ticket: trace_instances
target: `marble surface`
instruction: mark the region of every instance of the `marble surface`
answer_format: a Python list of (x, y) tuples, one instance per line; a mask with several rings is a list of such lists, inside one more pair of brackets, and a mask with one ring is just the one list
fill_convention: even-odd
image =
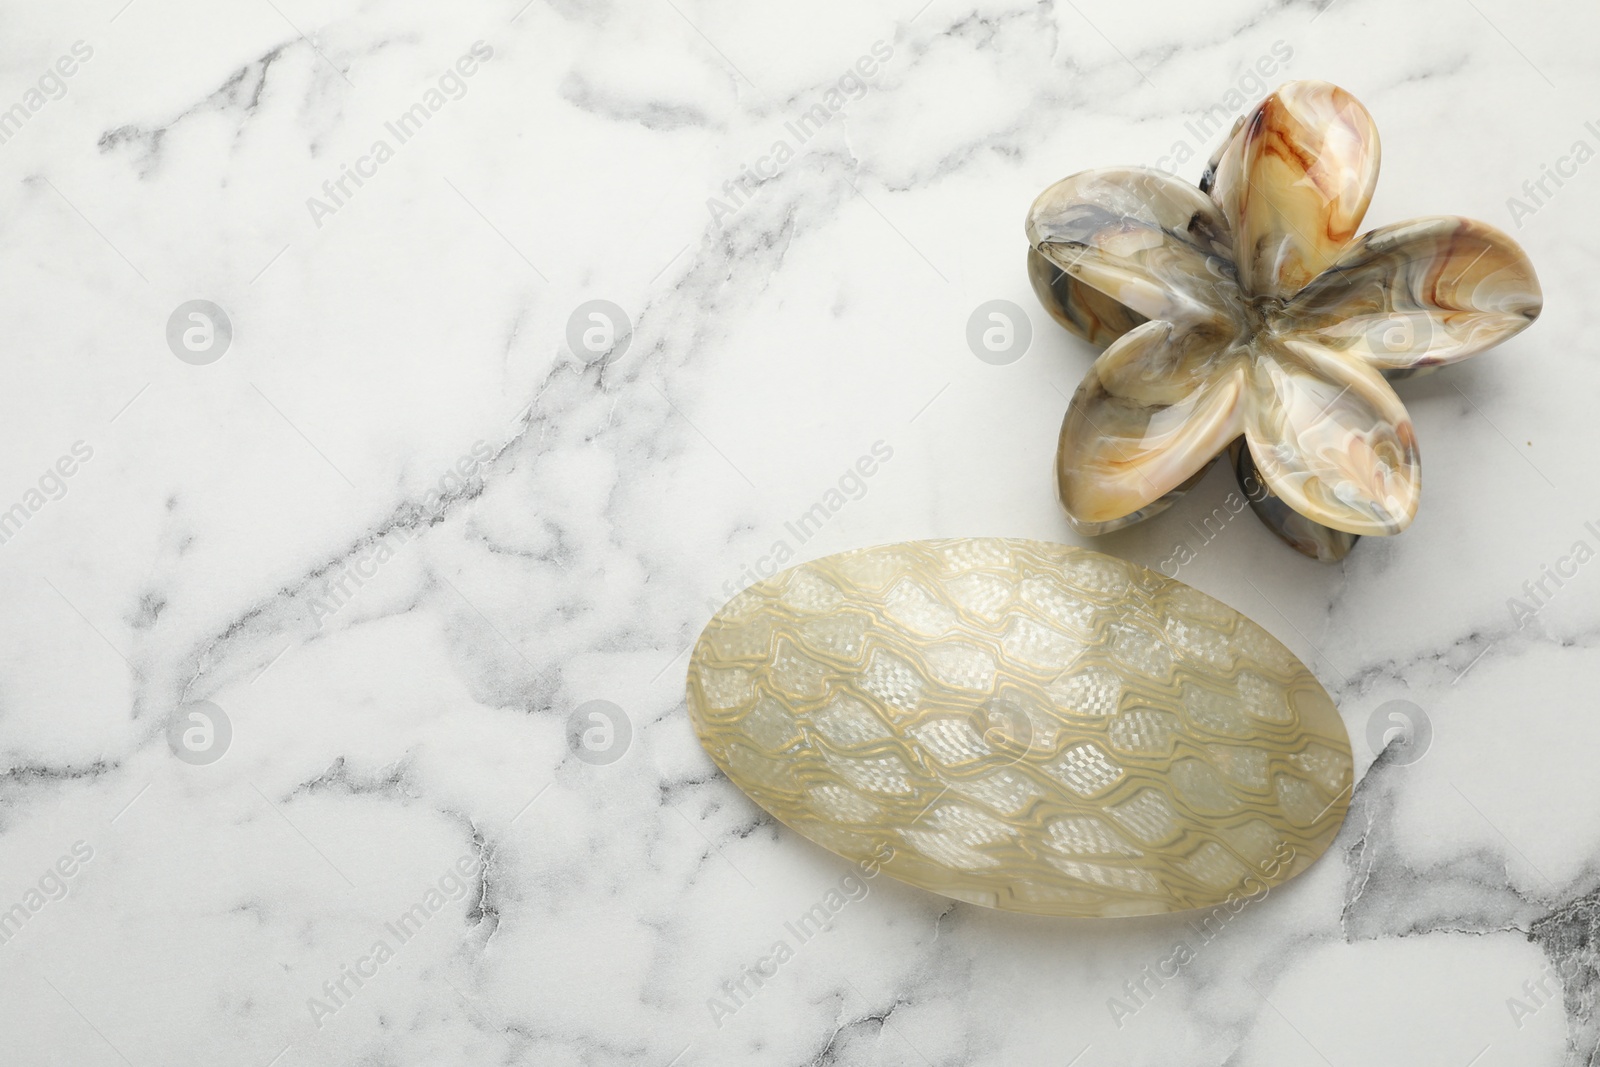
[[(1593, 471), (1600, 364), (1583, 325), (1600, 248), (1594, 6), (1478, 0), (1167, 3), (835, 2), (774, 7), (693, 0), (201, 4), (194, 0), (7, 5), (0, 35), (0, 245), (7, 333), (0, 468), (0, 935), (0, 1061), (9, 1064), (1118, 1064), (1588, 1064), (1600, 1045), (1600, 790), (1590, 747), (1600, 743), (1600, 495)], [(1177, 575), (1257, 619), (1311, 665), (1339, 705), (1354, 742), (1358, 783), (1343, 834), (1307, 874), (1223, 920), (1037, 920), (970, 907), (857, 872), (769, 819), (713, 769), (684, 716), (687, 648), (723, 597), (784, 560), (899, 539), (983, 534), (1077, 542), (1053, 498), (1050, 466), (1063, 409), (1093, 354), (1037, 307), (1024, 268), (1023, 213), (1046, 184), (1084, 167), (1148, 162), (1194, 180), (1233, 118), (1278, 81), (1296, 76), (1344, 84), (1374, 112), (1386, 151), (1368, 226), (1435, 212), (1474, 216), (1513, 233), (1539, 267), (1547, 305), (1537, 325), (1487, 356), (1400, 385), (1427, 460), (1420, 516), (1400, 538), (1366, 539), (1337, 567), (1308, 563), (1227, 504), (1233, 477), (1219, 464), (1171, 511), (1095, 546)], [(973, 311), (997, 299), (1028, 309), (1032, 342), (1014, 362), (977, 359), (966, 338)], [(572, 315), (601, 299), (630, 317), (606, 351), (604, 322)], [(820, 906), (827, 927), (802, 938), (790, 927)], [(1383, 737), (1409, 718), (1412, 743)]]

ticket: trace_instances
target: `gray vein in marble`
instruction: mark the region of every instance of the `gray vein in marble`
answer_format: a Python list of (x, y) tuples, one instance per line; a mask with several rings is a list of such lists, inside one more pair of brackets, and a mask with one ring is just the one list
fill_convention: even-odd
[(190, 117), (209, 112), (228, 113), (237, 112), (238, 130), (235, 137), (241, 136), (247, 123), (255, 114), (261, 102), (270, 69), (292, 42), (285, 42), (232, 72), (218, 88), (199, 101), (158, 125), (150, 126), (127, 125), (108, 130), (99, 138), (98, 147), (102, 153), (110, 153), (128, 145), (138, 150), (133, 162), (141, 179), (148, 179), (160, 166), (163, 141), (172, 129)]
[(631, 99), (613, 94), (603, 87), (592, 84), (581, 70), (573, 69), (561, 85), (561, 97), (577, 108), (617, 122), (634, 123), (653, 131), (668, 131), (710, 125), (709, 117), (699, 109), (685, 104), (663, 103), (647, 99)]

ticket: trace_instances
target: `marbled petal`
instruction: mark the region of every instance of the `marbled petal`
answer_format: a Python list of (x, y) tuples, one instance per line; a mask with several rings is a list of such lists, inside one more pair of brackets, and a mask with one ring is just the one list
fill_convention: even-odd
[(1080, 338), (1103, 348), (1127, 332), (1149, 320), (1069, 274), (1030, 247), (1027, 260), (1029, 278), (1037, 297), (1054, 320)]
[(1057, 461), (1058, 492), (1069, 519), (1079, 532), (1092, 535), (1107, 532), (1147, 518), (1170, 505), (1187, 485), (1242, 430), (1243, 363), (1231, 354), (1226, 343), (1155, 320), (1123, 336), (1098, 358), (1077, 391), (1062, 425)]
[(1051, 185), (1031, 206), (1026, 229), (1031, 246), (1065, 272), (1141, 316), (1227, 332), (1236, 327), (1240, 304), (1223, 218), (1214, 204), (1199, 190), (1158, 170), (1127, 168), (1083, 172)]
[(1286, 84), (1262, 101), (1236, 130), (1215, 164), (1210, 193), (1225, 215), (1232, 233), (1240, 286), (1251, 296), (1288, 297), (1332, 264), (1358, 230), (1377, 180), (1380, 152), (1376, 127), (1366, 109), (1344, 89), (1322, 81), (1297, 81)]
[(1250, 364), (1246, 441), (1266, 485), (1291, 508), (1319, 524), (1358, 535), (1386, 535), (1401, 532), (1414, 517), (1420, 492), (1419, 456), (1412, 423), (1394, 390), (1374, 369), (1307, 346), (1303, 351), (1261, 352)]
[(1215, 150), (1209, 160), (1199, 182), (1199, 190), (1210, 195), (1215, 185), (1217, 172), (1224, 156), (1233, 143), (1245, 121), (1245, 116), (1241, 115), (1236, 119), (1227, 136)]
[(1333, 563), (1342, 560), (1360, 539), (1357, 535), (1322, 525), (1293, 510), (1265, 483), (1243, 438), (1238, 438), (1230, 448), (1230, 459), (1238, 485), (1260, 522), (1286, 544), (1301, 554), (1320, 562)]
[(1528, 326), (1542, 310), (1542, 293), (1535, 271), (1522, 249), (1510, 237), (1487, 224), (1455, 216), (1433, 216), (1380, 228), (1365, 235), (1285, 305), (1280, 318), (1285, 330), (1281, 339), (1292, 348), (1308, 342), (1365, 360), (1381, 370), (1414, 370), (1454, 362), (1500, 343)]

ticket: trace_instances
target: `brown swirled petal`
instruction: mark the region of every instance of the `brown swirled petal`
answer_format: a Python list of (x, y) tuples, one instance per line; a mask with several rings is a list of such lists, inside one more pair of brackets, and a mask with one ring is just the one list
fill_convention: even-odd
[(1286, 84), (1263, 100), (1238, 128), (1217, 161), (1210, 192), (1231, 226), (1240, 285), (1247, 294), (1278, 299), (1292, 294), (1332, 264), (1360, 226), (1377, 179), (1380, 153), (1377, 129), (1366, 109), (1347, 91), (1322, 81), (1297, 81)]
[(1239, 438), (1231, 445), (1229, 453), (1237, 483), (1258, 519), (1281, 540), (1300, 553), (1319, 562), (1332, 563), (1342, 560), (1359, 540), (1359, 536), (1318, 524), (1293, 510), (1271, 491), (1259, 473), (1243, 438)]
[(1414, 371), (1460, 360), (1502, 342), (1528, 326), (1542, 310), (1542, 293), (1535, 271), (1523, 250), (1509, 236), (1481, 222), (1454, 216), (1434, 216), (1379, 228), (1352, 244), (1336, 262), (1287, 302), (1281, 314), (1282, 341), (1293, 346), (1307, 341), (1360, 358), (1383, 371)]
[(1087, 171), (1055, 183), (1037, 198), (1030, 210), (1026, 229), (1031, 246), (1067, 274), (1144, 318), (1203, 326), (1218, 332), (1231, 332), (1238, 317), (1238, 295), (1223, 218), (1215, 205), (1199, 190), (1157, 170), (1128, 168)]
[(1390, 535), (1402, 531), (1414, 517), (1420, 493), (1419, 456), (1412, 422), (1392, 388), (1374, 369), (1307, 345), (1299, 351), (1262, 351), (1249, 363), (1246, 441), (1264, 481), (1283, 502), (1313, 522), (1357, 535)]
[(1127, 332), (1148, 320), (1110, 297), (1086, 285), (1057, 266), (1030, 247), (1027, 262), (1029, 277), (1035, 294), (1054, 320), (1082, 339), (1103, 348)]
[(1080, 386), (1063, 421), (1057, 457), (1057, 482), (1061, 502), (1075, 530), (1090, 535), (1104, 533), (1145, 519), (1170, 505), (1195, 477), (1243, 430), (1244, 364), (1227, 350), (1227, 344), (1163, 321), (1151, 321), (1121, 337), (1098, 358)]

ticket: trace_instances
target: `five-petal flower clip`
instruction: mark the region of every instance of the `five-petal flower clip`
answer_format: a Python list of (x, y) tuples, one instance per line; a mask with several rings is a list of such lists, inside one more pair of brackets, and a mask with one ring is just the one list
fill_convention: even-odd
[(1388, 382), (1463, 359), (1515, 335), (1539, 315), (1543, 297), (1533, 267), (1515, 241), (1487, 224), (1456, 216), (1430, 216), (1357, 234), (1376, 183), (1380, 151), (1376, 128), (1367, 110), (1348, 92), (1324, 81), (1296, 81), (1283, 85), (1238, 122), (1195, 188), (1157, 169), (1095, 169), (1064, 179), (1040, 194), (1028, 214), (1029, 270), (1037, 294), (1055, 319), (1089, 342), (1106, 346), (1079, 388), (1063, 422), (1057, 460), (1059, 497), (1075, 530), (1102, 534), (1150, 517), (1173, 503), (1231, 445), (1237, 474), (1262, 520), (1296, 549), (1323, 560), (1340, 559), (1359, 535), (1390, 535), (1405, 529), (1415, 515), (1420, 491), (1419, 453), (1411, 420)]

